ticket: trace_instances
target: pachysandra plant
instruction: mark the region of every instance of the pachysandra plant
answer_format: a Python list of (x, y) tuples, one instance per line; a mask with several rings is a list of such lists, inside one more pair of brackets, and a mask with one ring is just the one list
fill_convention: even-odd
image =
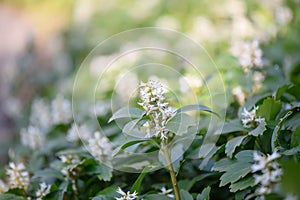
[[(300, 200), (300, 82), (299, 41), (300, 29), (299, 0), (255, 1), (178, 1), (174, 4), (145, 0), (129, 5), (128, 9), (115, 2), (101, 8), (101, 17), (108, 20), (100, 20), (96, 1), (78, 1), (74, 4), (66, 3), (75, 9), (68, 9), (75, 20), (71, 20), (69, 28), (51, 35), (50, 56), (56, 57), (37, 73), (27, 66), (43, 63), (27, 43), (17, 43), (28, 37), (18, 37), (22, 40), (4, 40), (5, 44), (16, 42), (14, 47), (5, 45), (4, 51), (14, 52), (17, 48), (18, 59), (14, 60), (11, 52), (7, 58), (1, 48), (0, 141), (0, 200), (155, 200), (213, 200), (217, 199), (252, 200)], [(197, 42), (203, 43), (218, 65), (218, 73), (207, 67), (212, 65), (197, 51), (182, 40), (167, 35), (163, 38), (147, 34), (143, 38), (135, 37), (134, 43), (127, 37), (115, 43), (109, 43), (104, 50), (89, 52), (96, 38), (111, 35), (130, 27), (140, 27), (144, 24), (155, 25), (182, 31)], [(196, 99), (208, 105), (212, 97), (220, 91), (210, 91), (210, 86), (223, 84), (215, 81), (216, 76), (221, 76), (226, 95), (224, 122), (210, 126), (212, 109), (201, 105), (187, 105), (180, 108), (174, 93), (183, 102), (191, 102)], [(84, 54), (89, 55), (78, 73), (86, 66), (82, 87), (74, 83), (74, 88), (78, 89), (78, 95), (72, 93), (70, 86), (75, 74), (73, 63), (80, 63)], [(9, 8), (18, 5), (25, 13), (34, 1), (26, 1), (26, 5), (20, 1), (5, 1)], [(206, 138), (216, 128), (221, 131), (211, 149), (207, 148)], [(145, 43), (149, 46), (160, 44), (163, 48), (156, 51), (148, 48), (141, 51), (127, 51), (133, 49), (140, 50)], [(5, 132), (11, 126), (14, 139), (13, 143), (6, 143)], [(125, 104), (129, 98), (131, 106), (115, 111), (111, 108)], [(90, 87), (102, 72), (101, 80), (94, 91)], [(96, 92), (94, 105), (87, 97), (87, 92)], [(184, 49), (184, 54), (193, 58), (177, 56), (177, 49)], [(104, 64), (116, 56), (110, 67), (103, 71)], [(156, 68), (147, 67), (148, 62), (164, 64)], [(48, 1), (41, 6), (49, 8), (60, 7), (46, 6), (56, 1)], [(165, 82), (171, 83), (173, 92), (168, 91)], [(11, 16), (10, 12), (2, 12), (1, 16)], [(20, 33), (24, 32), (23, 26), (17, 26)], [(36, 45), (35, 36), (29, 39)], [(228, 41), (232, 41), (232, 47), (230, 52)], [(151, 73), (150, 81), (145, 79)], [(12, 66), (21, 64), (19, 69)], [(10, 149), (5, 156), (6, 147)], [(168, 46), (169, 38), (172, 46)], [(200, 67), (193, 68), (190, 64)], [(144, 80), (139, 86), (139, 80)]]
[[(174, 135), (180, 134), (182, 133), (176, 132), (181, 128), (169, 130), (168, 128), (169, 122), (178, 114), (180, 117), (181, 112), (185, 111), (196, 110), (200, 110), (212, 112), (212, 110), (205, 106), (201, 105), (195, 105), (185, 106), (181, 108), (177, 109), (169, 105), (164, 95), (167, 91), (163, 84), (158, 81), (153, 80), (149, 80), (147, 83), (141, 82), (139, 86), (140, 98), (138, 105), (141, 106), (144, 111), (141, 116), (136, 122), (136, 124), (140, 123), (139, 128), (141, 130), (144, 132), (144, 138), (149, 140), (153, 139), (157, 139), (163, 153), (165, 161), (169, 171), (172, 183), (174, 194), (170, 194), (172, 190), (166, 190), (163, 186), (161, 194), (171, 197), (175, 197), (176, 200), (181, 199), (177, 181), (175, 171), (172, 163), (174, 162), (171, 158), (171, 151), (168, 146), (174, 137)], [(131, 117), (132, 113), (136, 113), (138, 108), (122, 108), (112, 115), (111, 120), (116, 120), (125, 116), (120, 113), (128, 112), (126, 117)], [(186, 123), (179, 120), (175, 123)]]

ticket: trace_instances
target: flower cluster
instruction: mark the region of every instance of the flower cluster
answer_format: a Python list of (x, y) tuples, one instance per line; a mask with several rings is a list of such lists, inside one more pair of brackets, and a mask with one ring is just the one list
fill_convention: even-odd
[(72, 114), (71, 105), (70, 101), (66, 99), (61, 95), (57, 95), (55, 99), (53, 100), (51, 104), (52, 114), (52, 120), (53, 124), (58, 124), (63, 123), (61, 124), (66, 124), (70, 122), (72, 118)]
[(90, 136), (91, 131), (87, 125), (81, 125), (76, 127), (76, 125), (74, 122), (69, 130), (68, 130), (66, 138), (69, 142), (78, 142), (80, 139), (81, 137), (83, 140), (87, 140), (91, 137)]
[(274, 184), (278, 183), (282, 174), (282, 170), (279, 165), (275, 160), (281, 156), (276, 152), (274, 152), (270, 155), (264, 156), (255, 151), (253, 155), (253, 156), (255, 163), (251, 166), (252, 172), (260, 173), (254, 175), (255, 181), (256, 184), (260, 184), (261, 185), (257, 188), (256, 193), (258, 195), (268, 194), (272, 192), (272, 187), (273, 189)]
[(263, 55), (262, 51), (259, 46), (259, 42), (256, 40), (251, 41), (253, 42), (237, 42), (237, 43), (233, 45), (232, 49), (231, 49), (234, 56), (235, 56), (239, 59), (239, 63), (243, 66), (244, 71), (246, 72), (251, 68), (262, 68), (263, 66), (262, 53)]
[(9, 163), (9, 167), (6, 171), (7, 177), (8, 175), (8, 180), (10, 188), (14, 188), (27, 189), (28, 186), (30, 181), (29, 174), (26, 170), (24, 165), (25, 164), (21, 163), (16, 164), (12, 162)]
[(107, 157), (111, 156), (112, 150), (112, 146), (108, 139), (104, 136), (101, 136), (100, 132), (95, 132), (94, 135), (94, 137), (89, 139), (88, 142), (88, 149), (93, 156), (97, 159), (101, 161), (102, 161), (103, 158), (109, 158)]
[(43, 99), (35, 99), (32, 104), (30, 118), (30, 124), (27, 129), (22, 128), (21, 133), (21, 143), (25, 146), (27, 146), (34, 150), (38, 149), (44, 145), (46, 139), (46, 135), (49, 130), (53, 125), (62, 124), (67, 124), (71, 122), (72, 116), (71, 104), (69, 100), (65, 99), (62, 95), (57, 95), (55, 99), (51, 103), (51, 105)]
[(49, 185), (43, 182), (43, 183), (40, 184), (40, 186), (39, 190), (36, 191), (37, 200), (42, 200), (43, 198), (44, 197), (48, 194), (50, 193), (51, 185)]
[(117, 192), (118, 193), (122, 195), (122, 197), (115, 197), (116, 200), (133, 200), (137, 198), (138, 198), (137, 193), (135, 190), (131, 195), (130, 191), (129, 190), (126, 194), (120, 187), (118, 187)]
[(52, 120), (51, 116), (50, 107), (44, 99), (35, 99), (32, 104), (31, 109), (30, 121), (31, 125), (36, 126), (38, 126), (41, 130), (46, 131), (49, 129), (52, 124)]
[(0, 179), (0, 194), (6, 192), (8, 189), (6, 184)]
[(175, 114), (175, 110), (171, 107), (169, 105), (165, 100), (164, 93), (165, 91), (163, 86), (160, 82), (151, 80), (150, 80), (146, 83), (141, 82), (140, 87), (140, 95), (142, 102), (139, 103), (143, 108), (146, 112), (149, 117), (150, 117), (151, 121), (146, 122), (144, 125), (147, 129), (147, 137), (148, 137), (152, 136), (150, 134), (151, 130), (154, 130), (154, 134), (157, 138), (159, 135), (162, 140), (167, 139), (166, 133), (167, 135), (168, 131), (166, 128), (166, 124), (170, 118), (171, 119)]
[(60, 155), (59, 158), (60, 159), (62, 163), (71, 164), (79, 163), (80, 161), (79, 156), (75, 155)]
[(45, 134), (38, 128), (33, 126), (30, 126), (26, 129), (22, 128), (20, 133), (21, 137), (21, 143), (25, 146), (27, 146), (34, 150), (38, 149), (44, 145), (45, 143)]
[(256, 112), (258, 108), (259, 107), (254, 106), (252, 110), (249, 111), (245, 108), (244, 107), (242, 114), (241, 112), (242, 118), (242, 123), (245, 128), (251, 128), (256, 127), (256, 126), (264, 121), (265, 121), (265, 119), (260, 117), (258, 117), (256, 116)]

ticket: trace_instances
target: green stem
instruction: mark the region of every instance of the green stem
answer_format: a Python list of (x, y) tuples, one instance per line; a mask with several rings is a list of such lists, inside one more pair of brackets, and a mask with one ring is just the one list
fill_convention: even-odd
[(175, 198), (176, 200), (180, 200), (180, 195), (177, 183), (176, 177), (172, 164), (169, 152), (168, 152), (166, 140), (162, 140), (163, 150), (164, 154), (168, 167), (171, 178), (172, 183), (175, 196)]

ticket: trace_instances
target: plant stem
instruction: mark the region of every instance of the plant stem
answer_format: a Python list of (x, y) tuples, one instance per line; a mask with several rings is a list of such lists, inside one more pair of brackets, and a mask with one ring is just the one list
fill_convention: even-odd
[(166, 140), (162, 140), (163, 150), (164, 154), (168, 167), (171, 178), (172, 183), (175, 196), (175, 198), (176, 200), (180, 200), (180, 195), (177, 183), (176, 177), (172, 164), (169, 152), (168, 152)]

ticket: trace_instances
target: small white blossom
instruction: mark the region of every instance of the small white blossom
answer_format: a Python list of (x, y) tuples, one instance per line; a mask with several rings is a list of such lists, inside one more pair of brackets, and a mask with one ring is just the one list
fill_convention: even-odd
[(255, 151), (253, 155), (253, 158), (255, 162), (251, 167), (252, 172), (253, 172), (257, 173), (254, 175), (255, 183), (260, 185), (259, 186), (255, 192), (258, 196), (271, 193), (274, 185), (279, 182), (282, 175), (282, 170), (279, 165), (279, 163), (275, 161), (276, 159), (280, 157), (280, 153), (274, 152), (270, 155), (265, 156)]
[(41, 148), (45, 143), (46, 138), (45, 137), (44, 133), (42, 133), (40, 129), (36, 127), (32, 126), (30, 126), (26, 129), (22, 128), (20, 133), (21, 137), (21, 143), (25, 146), (27, 146), (34, 150)]
[(236, 95), (237, 100), (240, 105), (243, 105), (245, 101), (246, 97), (246, 96), (241, 87), (239, 86), (234, 88), (233, 87), (232, 93), (235, 97)]
[(165, 195), (171, 198), (174, 198), (175, 197), (173, 193), (172, 195), (172, 191), (174, 190), (170, 189), (166, 189), (165, 187), (160, 188), (161, 192), (157, 193), (160, 194)]
[(276, 21), (281, 25), (285, 25), (289, 23), (292, 19), (293, 17), (292, 12), (288, 7), (284, 6), (279, 6), (276, 8), (275, 15)]
[(120, 95), (121, 99), (125, 101), (128, 101), (129, 98), (136, 96), (136, 88), (137, 88), (139, 83), (138, 78), (136, 74), (131, 72), (128, 72), (123, 75), (122, 73), (121, 75), (117, 77), (116, 84), (117, 84), (115, 90), (118, 95)]
[(129, 190), (126, 194), (120, 187), (118, 187), (117, 192), (118, 193), (122, 195), (122, 197), (115, 197), (116, 200), (133, 200), (137, 198), (138, 198), (137, 193), (135, 190), (131, 195), (130, 191)]
[(259, 42), (256, 40), (251, 41), (253, 42), (238, 42), (233, 45), (231, 49), (233, 55), (237, 57), (239, 60), (239, 62), (242, 66), (245, 72), (246, 72), (251, 68), (261, 68), (263, 67), (263, 63), (262, 56), (263, 53), (259, 46)]
[(91, 134), (90, 135), (91, 131), (86, 125), (83, 125), (77, 126), (74, 122), (71, 127), (68, 131), (67, 134), (66, 139), (71, 142), (76, 142), (80, 140), (80, 139), (87, 140), (89, 139)]
[(80, 160), (78, 156), (76, 155), (59, 155), (59, 160), (60, 158), (61, 162), (69, 164), (75, 164), (80, 162)]
[(258, 108), (259, 107), (254, 106), (254, 108), (250, 111), (249, 111), (245, 108), (244, 107), (242, 114), (241, 112), (242, 120), (241, 118), (242, 123), (245, 128), (249, 128), (254, 127), (258, 124), (259, 124), (266, 120), (263, 118), (258, 117), (256, 116), (256, 112)]
[(253, 74), (254, 87), (257, 89), (261, 88), (262, 84), (262, 83), (265, 79), (265, 75), (261, 72), (257, 71), (256, 70)]
[(0, 194), (6, 192), (8, 189), (7, 185), (0, 179)]
[(61, 95), (57, 95), (55, 99), (52, 101), (51, 106), (52, 114), (52, 118), (53, 124), (67, 124), (71, 121), (72, 117), (72, 112), (71, 105), (70, 101), (66, 99)]
[(40, 186), (39, 190), (36, 191), (37, 200), (42, 200), (43, 197), (50, 193), (51, 185), (49, 185), (43, 182), (43, 183), (40, 184)]
[(93, 106), (91, 110), (92, 110), (92, 114), (96, 114), (96, 116), (105, 116), (110, 110), (110, 104), (106, 102), (102, 101), (97, 101), (94, 106)]
[(89, 139), (88, 142), (88, 148), (91, 154), (97, 159), (101, 161), (104, 158), (108, 158), (111, 156), (112, 152), (112, 146), (107, 137), (103, 136), (100, 135), (100, 132), (95, 132), (94, 135), (94, 137)]
[(184, 75), (186, 76), (180, 78), (179, 80), (180, 88), (181, 92), (185, 93), (190, 91), (190, 89), (194, 90), (195, 91), (199, 90), (199, 88), (203, 85), (203, 81), (198, 77), (194, 75), (188, 74)]
[(16, 164), (12, 162), (9, 163), (9, 168), (6, 169), (6, 173), (8, 177), (8, 180), (10, 188), (17, 188), (24, 189), (26, 190), (28, 186), (30, 181), (29, 174), (26, 170), (24, 165), (25, 164), (21, 163)]
[(30, 123), (35, 126), (39, 127), (44, 131), (48, 131), (52, 124), (51, 114), (50, 109), (50, 105), (43, 99), (35, 99), (32, 104), (31, 109), (30, 119)]

